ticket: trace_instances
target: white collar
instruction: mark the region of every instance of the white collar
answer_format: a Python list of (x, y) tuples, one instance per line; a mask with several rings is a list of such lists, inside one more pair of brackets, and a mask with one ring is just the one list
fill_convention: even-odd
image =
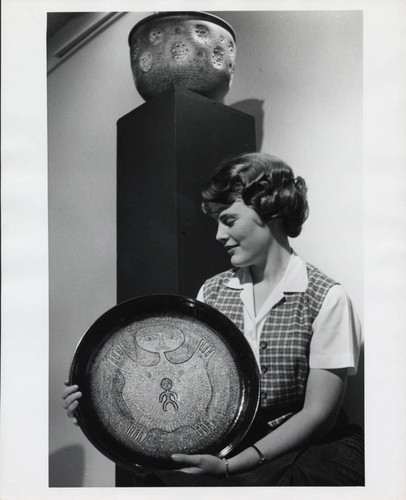
[[(308, 285), (308, 279), (306, 263), (293, 251), (287, 268), (281, 280), (278, 284), (278, 288), (285, 293), (294, 292), (305, 292)], [(233, 289), (243, 290), (247, 284), (252, 284), (252, 277), (249, 268), (240, 268), (228, 282), (226, 286)]]

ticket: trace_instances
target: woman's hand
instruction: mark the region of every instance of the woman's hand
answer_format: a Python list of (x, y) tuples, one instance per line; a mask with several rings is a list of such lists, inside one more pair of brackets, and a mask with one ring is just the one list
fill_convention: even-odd
[(195, 474), (206, 474), (218, 477), (222, 477), (226, 476), (226, 465), (225, 461), (217, 457), (210, 455), (196, 455), (174, 454), (170, 457), (175, 461), (189, 467), (185, 467), (179, 470), (186, 473)]
[(70, 386), (68, 381), (65, 381), (65, 388), (62, 394), (62, 399), (64, 400), (63, 405), (67, 412), (68, 417), (73, 419), (73, 424), (78, 425), (77, 419), (74, 416), (76, 410), (78, 406), (78, 399), (83, 395), (78, 389), (78, 385), (72, 385)]

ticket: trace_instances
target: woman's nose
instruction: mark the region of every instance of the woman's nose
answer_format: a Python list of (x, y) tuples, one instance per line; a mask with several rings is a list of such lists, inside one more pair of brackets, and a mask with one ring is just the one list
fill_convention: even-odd
[(216, 236), (216, 240), (220, 242), (224, 242), (228, 239), (228, 235), (226, 229), (227, 229), (225, 225), (219, 222), (218, 225)]

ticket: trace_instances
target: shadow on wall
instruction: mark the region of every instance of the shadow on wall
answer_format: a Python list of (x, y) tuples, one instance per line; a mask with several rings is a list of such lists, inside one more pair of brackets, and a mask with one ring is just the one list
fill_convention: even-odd
[(77, 445), (73, 445), (61, 449), (51, 454), (49, 458), (49, 487), (78, 487), (83, 486), (84, 478), (84, 450), (82, 446)]
[(364, 428), (364, 389), (365, 385), (364, 362), (364, 348), (362, 345), (360, 356), (357, 375), (348, 378), (347, 389), (343, 404), (343, 407), (349, 419), (350, 423), (355, 423)]
[(248, 114), (254, 117), (255, 119), (256, 145), (256, 150), (261, 151), (263, 139), (263, 134), (264, 112), (263, 107), (264, 101), (257, 99), (247, 99), (235, 103), (230, 105), (230, 107)]

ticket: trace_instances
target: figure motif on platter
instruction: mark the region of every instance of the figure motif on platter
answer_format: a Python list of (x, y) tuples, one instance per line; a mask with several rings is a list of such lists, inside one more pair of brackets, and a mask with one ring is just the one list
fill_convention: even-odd
[[(123, 346), (117, 343), (106, 358), (116, 366), (115, 380), (121, 382), (114, 384), (116, 395), (121, 401), (121, 408), (125, 408), (127, 416), (132, 419), (132, 428), (142, 429), (137, 435), (145, 439), (149, 432), (156, 429), (167, 432), (173, 432), (181, 427), (188, 426), (195, 428), (197, 433), (201, 433), (200, 424), (203, 416), (210, 420), (210, 404), (213, 398), (213, 388), (207, 370), (207, 363), (215, 352), (215, 348), (203, 338), (194, 349), (183, 358), (179, 359), (172, 355), (185, 343), (185, 335), (181, 329), (170, 325), (166, 326), (159, 324), (140, 328), (133, 336), (139, 353), (136, 361)], [(151, 353), (156, 355), (153, 359), (153, 365), (144, 361)], [(167, 356), (171, 353), (172, 357)]]

